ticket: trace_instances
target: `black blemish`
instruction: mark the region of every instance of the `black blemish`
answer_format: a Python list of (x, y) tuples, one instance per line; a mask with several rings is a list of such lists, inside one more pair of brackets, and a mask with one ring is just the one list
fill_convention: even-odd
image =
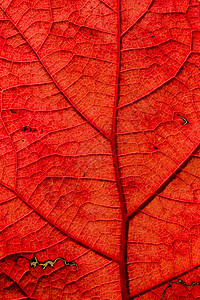
[(158, 149), (158, 147), (154, 146), (154, 149)]
[(21, 131), (26, 132), (35, 132), (36, 131), (35, 127), (33, 130), (30, 126), (23, 126), (21, 130)]
[(12, 109), (10, 109), (11, 114), (12, 113), (16, 113), (16, 111)]

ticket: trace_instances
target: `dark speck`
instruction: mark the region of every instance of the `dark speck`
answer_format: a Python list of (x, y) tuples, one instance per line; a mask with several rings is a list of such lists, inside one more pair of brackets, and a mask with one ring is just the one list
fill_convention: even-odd
[(29, 126), (24, 126), (21, 130), (21, 131), (26, 132), (35, 132), (36, 130), (37, 129), (33, 129)]

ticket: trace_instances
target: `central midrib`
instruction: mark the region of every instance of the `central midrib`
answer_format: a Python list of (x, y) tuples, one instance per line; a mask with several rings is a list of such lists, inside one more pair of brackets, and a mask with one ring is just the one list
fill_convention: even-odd
[(117, 115), (118, 111), (119, 93), (120, 78), (121, 58), (121, 16), (120, 11), (121, 9), (120, 4), (120, 0), (118, 0), (117, 25), (118, 30), (117, 35), (117, 43), (118, 47), (117, 56), (117, 65), (116, 80), (115, 97), (113, 115), (113, 119), (111, 139), (111, 145), (113, 158), (113, 162), (115, 171), (116, 182), (119, 196), (121, 212), (122, 220), (121, 230), (120, 243), (120, 260), (119, 264), (121, 285), (122, 299), (125, 300), (129, 299), (128, 294), (128, 276), (126, 266), (126, 240), (127, 228), (128, 224), (126, 216), (127, 214), (125, 202), (125, 198), (122, 185), (119, 167), (117, 148)]

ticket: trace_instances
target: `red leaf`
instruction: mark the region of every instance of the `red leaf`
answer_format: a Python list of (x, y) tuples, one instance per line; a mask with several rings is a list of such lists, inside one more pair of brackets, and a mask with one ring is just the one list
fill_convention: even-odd
[(121, 0), (67, 0), (37, 1), (1, 0), (0, 5), (0, 87), (1, 91), (0, 150), (0, 204), (1, 208), (0, 295), (1, 299), (139, 299), (196, 299), (200, 297), (199, 279), (200, 251), (199, 227), (200, 221), (200, 118), (199, 114), (200, 78), (200, 13), (198, 0), (141, 1)]

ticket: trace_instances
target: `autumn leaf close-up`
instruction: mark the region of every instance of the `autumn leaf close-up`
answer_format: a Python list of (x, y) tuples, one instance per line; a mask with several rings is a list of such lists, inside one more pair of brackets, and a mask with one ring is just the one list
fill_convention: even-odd
[(0, 299), (5, 300), (163, 300), (200, 300), (200, 0), (0, 0)]

